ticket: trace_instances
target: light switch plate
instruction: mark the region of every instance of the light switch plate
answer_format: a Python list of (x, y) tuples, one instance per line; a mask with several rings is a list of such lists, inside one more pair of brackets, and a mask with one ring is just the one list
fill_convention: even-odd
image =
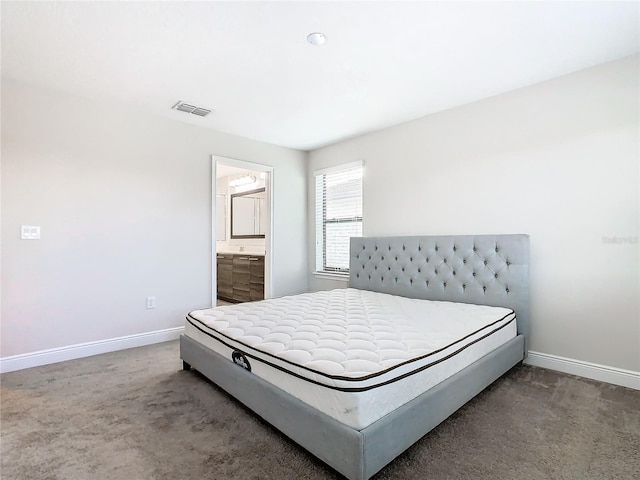
[(40, 239), (40, 226), (35, 226), (21, 225), (21, 239), (35, 240)]

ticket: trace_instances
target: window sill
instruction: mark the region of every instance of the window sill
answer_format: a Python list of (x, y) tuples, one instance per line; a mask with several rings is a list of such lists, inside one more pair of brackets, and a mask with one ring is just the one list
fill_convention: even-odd
[(339, 281), (348, 282), (349, 280), (349, 275), (347, 274), (330, 273), (326, 272), (319, 272), (317, 271), (312, 274), (317, 278), (322, 278), (330, 280), (335, 280)]

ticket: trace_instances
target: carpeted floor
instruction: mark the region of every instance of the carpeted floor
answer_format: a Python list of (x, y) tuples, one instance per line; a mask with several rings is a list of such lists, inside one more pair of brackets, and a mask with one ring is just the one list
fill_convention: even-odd
[[(1, 479), (77, 480), (332, 479), (343, 478), (265, 423), (197, 373), (181, 370), (177, 342), (170, 342), (1, 375)], [(376, 475), (374, 479), (475, 479), (580, 479), (640, 479), (640, 392), (528, 366), (513, 369)]]

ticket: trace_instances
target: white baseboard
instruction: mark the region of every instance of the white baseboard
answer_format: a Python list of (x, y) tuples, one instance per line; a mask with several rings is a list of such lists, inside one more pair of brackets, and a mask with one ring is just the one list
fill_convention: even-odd
[[(185, 327), (176, 327), (168, 329), (80, 344), (0, 358), (0, 373), (15, 371), (105, 353), (178, 339)], [(626, 387), (640, 390), (640, 372), (631, 371), (537, 352), (529, 351), (525, 364), (545, 368)]]
[(538, 352), (528, 351), (528, 358), (523, 362), (529, 365), (555, 370), (566, 373), (630, 388), (640, 390), (640, 372), (627, 370), (596, 364), (581, 361)]
[(0, 358), (0, 373), (4, 373), (39, 366), (105, 353), (137, 347), (178, 339), (180, 335), (184, 330), (184, 326), (161, 330), (92, 342), (73, 345), (29, 353)]

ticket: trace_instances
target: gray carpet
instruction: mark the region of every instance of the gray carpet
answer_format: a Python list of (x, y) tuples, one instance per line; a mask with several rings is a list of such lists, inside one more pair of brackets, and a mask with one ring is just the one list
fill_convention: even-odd
[[(170, 342), (1, 375), (1, 476), (3, 480), (24, 479), (52, 480), (91, 479), (144, 480), (183, 479), (340, 479), (339, 475), (265, 423), (194, 371), (181, 371), (177, 342)], [(640, 392), (528, 366), (513, 369), (376, 475), (374, 479), (581, 479), (640, 479)]]

